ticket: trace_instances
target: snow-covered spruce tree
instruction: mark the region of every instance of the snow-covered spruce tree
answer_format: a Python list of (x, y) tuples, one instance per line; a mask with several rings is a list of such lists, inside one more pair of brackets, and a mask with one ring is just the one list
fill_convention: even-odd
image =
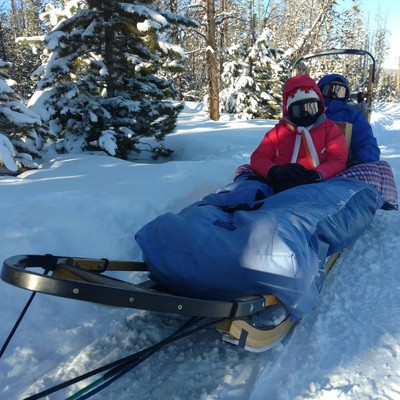
[(42, 123), (40, 116), (26, 107), (17, 93), (12, 88), (16, 81), (11, 80), (7, 72), (10, 64), (0, 60), (0, 169), (6, 168), (9, 171), (16, 172), (25, 169), (34, 168), (38, 167), (34, 160), (40, 157), (40, 152), (46, 140), (50, 135), (48, 127)]
[(77, 152), (91, 150), (104, 151), (110, 155), (126, 159), (132, 158), (133, 154), (150, 149), (153, 158), (167, 156), (172, 152), (159, 143), (174, 127), (182, 105), (171, 101), (175, 94), (173, 84), (161, 76), (163, 72), (182, 69), (184, 57), (182, 49), (163, 40), (163, 32), (176, 24), (194, 24), (188, 19), (179, 17), (169, 12), (158, 12), (149, 6), (150, 1), (143, 1), (139, 4), (134, 1), (71, 0), (66, 2), (64, 13), (49, 6), (44, 16), (56, 26), (44, 39), (44, 45), (50, 53), (49, 58), (30, 104), (34, 110), (45, 110), (49, 125), (59, 138), (57, 150), (67, 152)]
[(9, 16), (9, 23), (7, 35), (9, 47), (6, 56), (5, 60), (11, 63), (10, 74), (17, 83), (14, 88), (23, 98), (24, 100), (30, 97), (34, 91), (35, 84), (30, 77), (31, 72), (40, 65), (40, 58), (38, 54), (33, 53), (29, 47), (17, 45), (19, 36), (35, 36), (44, 35), (43, 27), (39, 19), (40, 10), (43, 8), (42, 4), (42, 0), (21, 0), (19, 1), (12, 1)]
[(222, 111), (235, 114), (244, 119), (260, 118), (267, 119), (277, 119), (280, 117), (281, 103), (281, 95), (283, 84), (287, 78), (282, 67), (284, 61), (281, 51), (270, 47), (269, 40), (270, 30), (266, 27), (253, 46), (249, 46), (247, 38), (245, 34), (241, 34), (241, 38), (236, 45), (232, 46), (227, 50), (232, 59), (224, 63), (224, 70), (222, 74), (222, 79), (226, 86), (220, 93)]
[(388, 72), (390, 71), (384, 73), (381, 77), (378, 87), (377, 87), (375, 99), (379, 101), (389, 102), (393, 102), (399, 99), (398, 80), (397, 74), (394, 72)]

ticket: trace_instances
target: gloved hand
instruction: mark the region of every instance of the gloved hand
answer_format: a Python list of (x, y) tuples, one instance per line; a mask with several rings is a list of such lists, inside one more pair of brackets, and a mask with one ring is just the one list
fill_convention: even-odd
[(305, 180), (304, 184), (309, 183), (316, 183), (321, 181), (322, 180), (322, 176), (321, 175), (318, 171), (312, 170), (308, 170), (306, 171)]
[(306, 175), (307, 171), (305, 167), (299, 164), (293, 163), (289, 163), (291, 164), (277, 165), (272, 167), (269, 172), (267, 178), (267, 182), (273, 189), (276, 194), (282, 191), (298, 185), (300, 180), (304, 180)]
[(321, 180), (321, 175), (317, 171), (313, 170), (308, 170), (303, 166), (299, 164), (293, 163), (288, 164), (280, 165), (272, 167), (269, 172), (267, 178), (267, 182), (273, 189), (274, 193), (278, 193), (280, 192), (299, 185), (317, 182)]

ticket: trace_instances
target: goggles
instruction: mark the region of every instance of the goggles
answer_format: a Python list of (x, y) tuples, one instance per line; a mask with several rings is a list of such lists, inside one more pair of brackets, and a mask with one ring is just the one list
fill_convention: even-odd
[(325, 85), (321, 88), (321, 92), (323, 96), (323, 97), (336, 99), (343, 100), (348, 98), (349, 94), (349, 88), (343, 83), (331, 83)]
[(316, 99), (309, 99), (305, 100), (299, 101), (292, 103), (289, 107), (288, 112), (290, 116), (297, 119), (307, 117), (312, 117), (320, 113), (320, 102)]

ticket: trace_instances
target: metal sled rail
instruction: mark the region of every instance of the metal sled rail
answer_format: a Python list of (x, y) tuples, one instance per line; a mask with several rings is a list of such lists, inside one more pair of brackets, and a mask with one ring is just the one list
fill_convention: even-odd
[(325, 50), (313, 53), (307, 54), (297, 59), (293, 64), (292, 69), (293, 75), (295, 75), (295, 70), (297, 65), (306, 60), (313, 58), (326, 56), (345, 55), (352, 55), (367, 56), (371, 59), (372, 69), (372, 74), (371, 78), (372, 82), (375, 82), (376, 64), (375, 59), (371, 53), (365, 50), (357, 49), (328, 49), (330, 50)]
[(217, 301), (183, 297), (169, 293), (154, 282), (150, 280), (138, 284), (134, 284), (107, 276), (102, 274), (106, 271), (148, 271), (144, 262), (136, 262), (110, 261), (106, 259), (90, 259), (65, 257), (50, 255), (17, 255), (9, 258), (4, 261), (1, 273), (1, 279), (9, 284), (33, 291), (56, 296), (114, 306), (194, 316), (236, 319), (247, 317), (262, 310), (266, 305), (275, 303), (277, 299), (273, 295), (261, 296), (252, 296), (229, 301)]

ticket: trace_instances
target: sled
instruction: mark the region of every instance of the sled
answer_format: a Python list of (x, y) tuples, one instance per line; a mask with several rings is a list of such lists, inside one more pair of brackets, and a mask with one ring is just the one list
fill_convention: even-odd
[[(185, 296), (153, 279), (148, 263), (140, 261), (116, 261), (105, 259), (98, 259), (49, 255), (16, 255), (5, 260), (1, 273), (2, 280), (15, 286), (35, 292), (116, 307), (123, 307), (165, 313), (212, 318), (216, 319), (216, 328), (222, 335), (223, 340), (251, 351), (264, 351), (276, 346), (288, 335), (295, 323), (295, 319), (288, 310), (276, 324), (269, 324), (261, 328), (252, 326), (252, 320), (263, 315), (275, 306), (282, 306), (282, 299), (274, 293), (255, 291), (244, 296), (227, 298), (222, 291), (216, 293), (215, 299), (206, 299), (197, 295)], [(357, 213), (356, 218), (345, 216), (336, 221), (329, 210), (328, 223), (336, 228), (343, 220), (345, 230), (342, 234), (348, 237), (347, 230), (354, 220), (359, 227), (359, 231), (348, 240), (348, 244), (365, 229), (365, 225), (371, 220), (375, 211), (381, 204), (379, 194), (371, 188), (366, 187), (362, 182), (350, 181), (352, 207)], [(302, 198), (307, 194), (312, 200), (321, 189), (316, 186), (291, 190), (290, 197), (299, 192)], [(332, 243), (332, 250), (324, 270), (324, 274), (328, 273), (340, 253), (341, 248)], [(129, 279), (139, 283), (134, 283), (119, 279), (112, 275), (121, 276), (123, 272), (129, 273)], [(280, 203), (286, 194), (272, 196), (270, 201)], [(328, 232), (321, 221), (317, 220), (323, 232)], [(368, 206), (360, 207), (364, 197)], [(361, 196), (357, 198), (357, 189)], [(335, 186), (332, 191), (337, 192)]]
[[(265, 351), (279, 344), (291, 330), (296, 320), (287, 309), (282, 319), (261, 328), (252, 326), (252, 321), (277, 306), (284, 307), (280, 297), (274, 293), (255, 291), (244, 296), (227, 298), (221, 290), (211, 299), (206, 299), (201, 296), (193, 294), (185, 296), (153, 279), (147, 261), (115, 261), (104, 258), (98, 259), (49, 255), (45, 255), (16, 255), (4, 260), (1, 276), (1, 280), (18, 287), (40, 293), (116, 307), (124, 307), (157, 312), (219, 319), (215, 327), (222, 335), (223, 340), (251, 351)], [(375, 211), (380, 205), (378, 195), (372, 188), (366, 189), (362, 183), (353, 182), (351, 192), (355, 193), (361, 188), (360, 193), (369, 192), (363, 195), (370, 204), (369, 213), (364, 215), (360, 203), (363, 199), (355, 200), (353, 206), (357, 210), (357, 217), (354, 221), (362, 224), (360, 232), (364, 230), (364, 224), (371, 220)], [(328, 256), (323, 273), (327, 274), (343, 249), (333, 243), (331, 252)], [(112, 277), (117, 273), (119, 277), (122, 272), (129, 273), (129, 279), (140, 283), (134, 283)], [(319, 189), (309, 186), (301, 196), (314, 192), (309, 198), (315, 198)], [(344, 133), (350, 134), (351, 130), (346, 125), (342, 126)], [(344, 221), (345, 230), (352, 220), (346, 217)], [(284, 199), (285, 194), (279, 194), (271, 197)], [(290, 196), (304, 189), (298, 187)], [(342, 234), (348, 236), (347, 231)]]

